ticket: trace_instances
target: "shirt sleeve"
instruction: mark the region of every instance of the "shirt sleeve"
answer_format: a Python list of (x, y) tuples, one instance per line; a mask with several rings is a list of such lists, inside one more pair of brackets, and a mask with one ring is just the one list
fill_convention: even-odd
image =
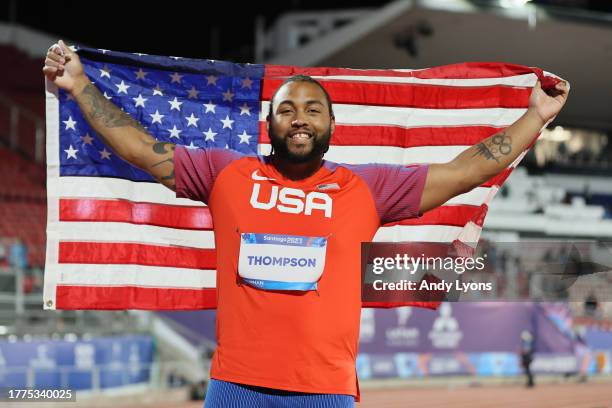
[(427, 176), (428, 164), (404, 167), (397, 165), (368, 164), (352, 166), (351, 170), (363, 179), (368, 186), (373, 198), (382, 224), (398, 221), (405, 219), (419, 217), (420, 204)]
[(188, 149), (182, 146), (176, 146), (174, 162), (175, 170), (176, 192), (176, 197), (182, 198), (186, 198), (207, 203), (215, 181), (219, 173), (229, 164), (233, 161), (242, 157), (241, 153), (235, 151), (224, 149)]

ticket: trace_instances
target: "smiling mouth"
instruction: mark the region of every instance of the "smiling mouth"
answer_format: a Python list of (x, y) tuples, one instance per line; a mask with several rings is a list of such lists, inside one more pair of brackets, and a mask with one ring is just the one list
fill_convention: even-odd
[(297, 142), (304, 141), (308, 140), (312, 138), (312, 135), (307, 133), (296, 133), (291, 135), (290, 134), (289, 138)]

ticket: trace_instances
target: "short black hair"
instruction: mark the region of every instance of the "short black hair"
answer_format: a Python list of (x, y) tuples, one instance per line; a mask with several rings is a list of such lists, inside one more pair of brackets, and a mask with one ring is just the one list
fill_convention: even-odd
[(331, 99), (329, 94), (320, 82), (308, 75), (299, 74), (290, 77), (285, 80), (275, 91), (272, 96), (270, 100), (269, 115), (270, 119), (273, 115), (273, 102), (276, 95), (281, 88), (286, 84), (292, 82), (305, 82), (312, 83), (318, 86), (323, 92), (328, 105), (330, 117), (334, 117)]

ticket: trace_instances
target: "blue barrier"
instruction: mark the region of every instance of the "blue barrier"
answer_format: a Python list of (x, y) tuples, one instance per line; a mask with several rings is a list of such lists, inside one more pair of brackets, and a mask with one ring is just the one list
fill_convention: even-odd
[(153, 360), (154, 342), (151, 336), (121, 336), (96, 338), (91, 340), (68, 341), (56, 340), (40, 340), (28, 342), (0, 342), (0, 387), (69, 388), (79, 390), (117, 387), (148, 382), (150, 378), (150, 367)]

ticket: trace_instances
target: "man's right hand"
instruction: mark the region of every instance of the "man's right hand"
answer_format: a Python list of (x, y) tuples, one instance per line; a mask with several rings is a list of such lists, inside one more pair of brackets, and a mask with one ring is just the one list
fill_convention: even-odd
[(77, 54), (70, 49), (61, 39), (57, 44), (52, 45), (49, 49), (45, 61), (45, 65), (43, 68), (43, 72), (47, 79), (52, 82), (60, 88), (68, 92), (72, 93), (80, 91), (86, 84), (88, 80), (84, 72), (83, 67)]

